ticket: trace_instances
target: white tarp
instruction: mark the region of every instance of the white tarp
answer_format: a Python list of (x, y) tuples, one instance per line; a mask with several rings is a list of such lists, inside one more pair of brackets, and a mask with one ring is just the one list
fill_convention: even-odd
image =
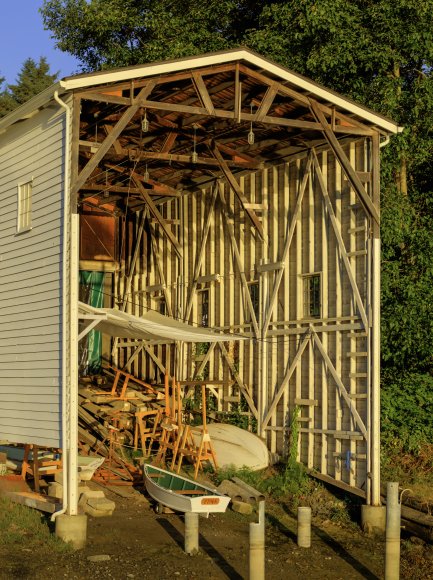
[(79, 302), (79, 318), (91, 321), (101, 319), (93, 328), (109, 335), (120, 338), (128, 338), (147, 341), (153, 343), (166, 344), (178, 341), (189, 342), (219, 342), (243, 339), (243, 337), (217, 333), (203, 328), (199, 328), (152, 311), (148, 312), (139, 318), (116, 309), (98, 308)]

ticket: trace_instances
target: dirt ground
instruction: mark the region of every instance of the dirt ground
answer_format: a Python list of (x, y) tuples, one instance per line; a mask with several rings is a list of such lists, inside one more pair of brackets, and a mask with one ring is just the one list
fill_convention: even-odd
[[(183, 550), (184, 522), (178, 514), (156, 514), (142, 492), (132, 490), (131, 497), (124, 498), (106, 490), (106, 496), (116, 502), (116, 509), (111, 517), (88, 518), (88, 540), (85, 549), (79, 552), (62, 554), (26, 548), (24, 544), (10, 548), (0, 547), (0, 580), (18, 579), (53, 580), (66, 578), (79, 580), (100, 579), (144, 579), (161, 580), (177, 578), (182, 579), (248, 579), (248, 544), (249, 524), (256, 516), (243, 516), (230, 510), (225, 514), (212, 515), (208, 518), (200, 517), (200, 554), (193, 556), (186, 555)], [(327, 520), (313, 520), (312, 547), (308, 549), (298, 548), (296, 542), (296, 522), (284, 501), (267, 501), (266, 546), (266, 578), (274, 580), (323, 580), (383, 579), (384, 557), (384, 541), (365, 536), (355, 524), (341, 524)], [(417, 540), (406, 540), (402, 548), (401, 578), (426, 580), (433, 579), (433, 547)], [(106, 556), (100, 562), (89, 561), (88, 556)]]

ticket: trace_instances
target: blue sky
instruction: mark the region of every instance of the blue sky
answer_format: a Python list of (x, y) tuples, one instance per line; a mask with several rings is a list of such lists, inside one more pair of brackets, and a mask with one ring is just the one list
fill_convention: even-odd
[(44, 30), (41, 16), (38, 11), (44, 0), (5, 0), (1, 4), (0, 47), (0, 77), (5, 77), (7, 83), (14, 83), (24, 61), (30, 57), (37, 61), (42, 56), (46, 57), (52, 73), (60, 71), (60, 78), (79, 72), (79, 62), (71, 56), (54, 48), (55, 41), (50, 38), (50, 32)]

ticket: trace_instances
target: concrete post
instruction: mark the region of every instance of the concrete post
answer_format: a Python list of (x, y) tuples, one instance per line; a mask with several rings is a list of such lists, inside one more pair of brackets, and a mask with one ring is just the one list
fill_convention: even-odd
[(76, 551), (85, 547), (87, 535), (87, 515), (83, 514), (76, 515), (60, 514), (55, 518), (55, 534), (65, 542), (69, 542)]
[(385, 568), (385, 580), (398, 580), (400, 568), (400, 538), (401, 516), (401, 507), (398, 496), (398, 482), (392, 482), (387, 484), (386, 526)]
[(198, 554), (199, 548), (199, 517), (198, 513), (186, 512), (185, 515), (185, 552), (190, 555)]
[(299, 547), (307, 548), (311, 547), (311, 507), (298, 507), (297, 516), (297, 543)]
[(250, 523), (249, 532), (249, 580), (265, 580), (265, 501), (259, 501), (259, 523)]

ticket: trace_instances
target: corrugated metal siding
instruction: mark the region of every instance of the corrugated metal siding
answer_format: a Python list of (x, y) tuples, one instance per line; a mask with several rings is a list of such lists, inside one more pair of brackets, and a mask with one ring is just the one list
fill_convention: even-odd
[[(64, 155), (65, 111), (47, 108), (30, 119), (10, 128), (4, 135), (0, 135), (0, 438), (19, 443), (30, 443), (59, 447), (61, 438), (62, 292), (62, 266)], [(17, 212), (17, 184), (33, 180), (32, 197), (32, 230), (16, 234)]]

